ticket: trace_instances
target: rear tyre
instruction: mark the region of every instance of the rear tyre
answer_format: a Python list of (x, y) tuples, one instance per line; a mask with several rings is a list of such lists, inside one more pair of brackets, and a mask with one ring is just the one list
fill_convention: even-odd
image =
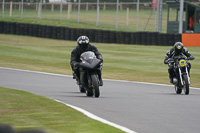
[(98, 78), (96, 74), (92, 74), (91, 77), (92, 83), (92, 87), (93, 93), (95, 97), (99, 97), (100, 96), (99, 85)]
[(81, 93), (85, 93), (85, 89), (83, 87), (79, 86), (79, 89)]
[(185, 94), (188, 95), (189, 93), (189, 84), (187, 75), (183, 75), (183, 78), (184, 86), (183, 86)]
[(173, 85), (175, 86), (175, 90), (176, 94), (181, 94), (182, 93), (182, 89), (180, 87), (179, 89), (177, 85)]

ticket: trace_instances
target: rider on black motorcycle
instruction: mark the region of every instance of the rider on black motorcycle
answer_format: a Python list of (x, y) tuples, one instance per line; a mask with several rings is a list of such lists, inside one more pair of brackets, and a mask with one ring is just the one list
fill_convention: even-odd
[[(187, 58), (191, 60), (195, 59), (194, 56), (192, 56), (189, 52), (183, 45), (181, 42), (176, 42), (173, 47), (174, 48), (170, 48), (168, 52), (166, 54), (165, 61), (164, 59), (164, 64), (168, 64), (171, 59), (172, 61), (174, 56), (183, 55), (187, 57)], [(173, 83), (173, 78), (175, 74), (174, 70), (173, 65), (170, 65), (169, 63), (168, 74), (169, 72), (170, 83)], [(190, 72), (191, 65), (189, 62), (189, 65), (188, 72)]]
[[(79, 86), (80, 82), (80, 76), (79, 67), (80, 57), (83, 52), (90, 51), (94, 52), (97, 58), (103, 62), (103, 58), (99, 51), (98, 51), (97, 47), (89, 43), (89, 38), (86, 36), (80, 36), (77, 40), (77, 42), (78, 46), (77, 46), (72, 50), (71, 55), (71, 59), (70, 63), (72, 68), (73, 74), (73, 78), (77, 80), (77, 83)], [(100, 82), (100, 86), (103, 86), (103, 83), (101, 75), (101, 69), (103, 68), (100, 68), (98, 73), (100, 80), (99, 78)]]

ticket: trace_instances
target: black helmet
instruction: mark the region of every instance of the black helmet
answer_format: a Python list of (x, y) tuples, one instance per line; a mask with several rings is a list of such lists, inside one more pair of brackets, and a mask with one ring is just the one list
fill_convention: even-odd
[(183, 44), (180, 42), (176, 42), (174, 45), (174, 50), (176, 54), (180, 54), (183, 50)]
[(77, 43), (80, 48), (84, 51), (88, 48), (89, 42), (89, 38), (86, 36), (81, 36), (77, 39)]

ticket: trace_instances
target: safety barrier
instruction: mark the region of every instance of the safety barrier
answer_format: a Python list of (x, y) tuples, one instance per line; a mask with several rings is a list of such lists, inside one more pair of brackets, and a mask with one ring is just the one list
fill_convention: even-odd
[(65, 40), (71, 40), (76, 41), (79, 36), (84, 35), (88, 36), (89, 37), (91, 42), (108, 43), (130, 44), (154, 45), (167, 46), (172, 46), (175, 42), (183, 40), (182, 39), (182, 35), (180, 34), (169, 34), (165, 33), (149, 32), (130, 32), (110, 31), (106, 30), (86, 29), (72, 28), (66, 27), (62, 27), (50, 26), (35, 24), (30, 24), (11, 22), (0, 21), (0, 33), (7, 34), (12, 34), (30, 36), (46, 38), (58, 39)]

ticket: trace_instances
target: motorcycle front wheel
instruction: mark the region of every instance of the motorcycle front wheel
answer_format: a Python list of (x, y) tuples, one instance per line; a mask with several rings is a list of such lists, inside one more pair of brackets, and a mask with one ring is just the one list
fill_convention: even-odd
[(92, 74), (91, 77), (92, 83), (92, 87), (93, 93), (95, 97), (99, 97), (100, 96), (99, 85), (98, 78), (96, 74)]
[(180, 88), (176, 85), (174, 85), (176, 94), (181, 94), (182, 93), (182, 89)]
[(187, 75), (183, 75), (184, 85), (183, 87), (184, 89), (185, 94), (188, 95), (189, 93), (189, 84)]

